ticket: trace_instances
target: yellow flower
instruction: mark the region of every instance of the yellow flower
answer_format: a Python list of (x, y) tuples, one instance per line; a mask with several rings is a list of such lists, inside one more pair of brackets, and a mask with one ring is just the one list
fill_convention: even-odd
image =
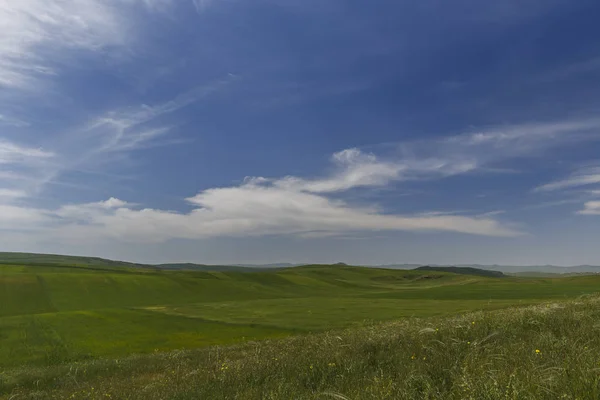
[(426, 356), (425, 357), (424, 355), (423, 360), (426, 360)]
[(472, 325), (475, 325), (475, 321), (472, 321)]
[(412, 360), (415, 360), (416, 358), (417, 357), (413, 354), (411, 357)]
[(334, 363), (328, 363), (328, 366), (330, 367), (334, 367), (337, 365)]
[(536, 349), (535, 352), (537, 354), (541, 354), (541, 351), (538, 349)]

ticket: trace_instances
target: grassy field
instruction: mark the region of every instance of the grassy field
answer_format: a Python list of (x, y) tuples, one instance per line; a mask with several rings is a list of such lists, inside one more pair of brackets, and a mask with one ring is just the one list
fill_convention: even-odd
[(543, 303), (539, 305), (442, 317), (414, 318), (316, 334), (297, 335), (282, 339), (253, 342), (232, 346), (165, 352), (114, 359), (100, 359), (52, 366), (8, 369), (0, 373), (0, 399), (293, 399), (532, 399), (596, 399), (600, 397), (600, 297), (589, 296), (577, 300)]
[(326, 337), (319, 332), (351, 328), (360, 333), (381, 321), (401, 320), (407, 322), (462, 314), (477, 310), (493, 310), (575, 298), (600, 291), (600, 276), (582, 276), (559, 278), (486, 277), (433, 271), (392, 270), (341, 266), (311, 266), (255, 272), (219, 271), (170, 271), (116, 263), (105, 265), (98, 261), (69, 265), (38, 260), (34, 265), (26, 265), (24, 254), (15, 264), (0, 263), (0, 393), (12, 393), (17, 382), (32, 371), (51, 375), (63, 368), (78, 368), (82, 365), (96, 366), (136, 354), (158, 360), (170, 351), (229, 345), (242, 349), (260, 339), (279, 340), (293, 335), (292, 342)]

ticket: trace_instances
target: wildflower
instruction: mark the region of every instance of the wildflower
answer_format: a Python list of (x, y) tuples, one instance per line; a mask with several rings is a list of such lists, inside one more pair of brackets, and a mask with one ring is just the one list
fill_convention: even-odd
[(475, 325), (475, 321), (472, 321), (472, 325)]
[(537, 349), (535, 349), (535, 353), (537, 354), (541, 354), (541, 350)]
[(337, 365), (334, 363), (328, 363), (328, 366), (330, 367), (334, 367)]
[(311, 369), (309, 370), (313, 370), (313, 365), (311, 364), (309, 368)]
[(425, 357), (424, 355), (423, 360), (426, 360), (426, 356)]
[(466, 343), (469, 345), (472, 343), (469, 341)]
[(434, 330), (437, 332), (440, 330), (437, 328)]
[(417, 357), (413, 354), (411, 357), (412, 360), (415, 360), (416, 358)]

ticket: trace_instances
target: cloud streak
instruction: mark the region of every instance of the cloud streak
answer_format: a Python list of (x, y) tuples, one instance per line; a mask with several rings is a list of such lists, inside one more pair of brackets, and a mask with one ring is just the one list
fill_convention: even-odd
[(26, 163), (28, 160), (45, 159), (51, 158), (55, 155), (51, 152), (36, 148), (28, 147), (4, 140), (0, 141), (0, 142), (0, 164), (17, 164)]
[(578, 210), (578, 214), (585, 215), (600, 215), (600, 201), (589, 201), (584, 204), (584, 209), (579, 211)]
[(32, 90), (39, 79), (57, 74), (55, 67), (55, 54), (64, 50), (87, 50), (96, 51), (112, 45), (122, 45), (126, 39), (125, 21), (121, 19), (115, 7), (120, 2), (95, 0), (81, 1), (32, 0), (22, 1), (0, 0), (0, 24), (3, 28), (3, 33), (0, 39), (0, 86)]
[(405, 166), (404, 177), (423, 178), (434, 176), (448, 176), (476, 172), (515, 173), (511, 165), (504, 165), (507, 161), (523, 158), (533, 158), (543, 156), (549, 151), (567, 146), (600, 140), (600, 118), (584, 119), (515, 125), (503, 127), (496, 127), (472, 133), (466, 133), (438, 139), (409, 142), (396, 145), (398, 150), (397, 158), (401, 159)]
[[(0, 0), (0, 25), (3, 33), (0, 37), (0, 87), (23, 90), (37, 90), (42, 82), (59, 75), (64, 61), (61, 56), (68, 52), (77, 51), (97, 53), (131, 46), (134, 41), (135, 26), (131, 22), (135, 13), (140, 11), (139, 6), (154, 12), (160, 12), (175, 4), (174, 0), (27, 0), (20, 1), (8, 0)], [(199, 12), (209, 4), (206, 0), (191, 0)]]
[(230, 74), (225, 77), (197, 87), (180, 95), (173, 99), (164, 103), (152, 106), (146, 104), (121, 110), (113, 110), (94, 120), (84, 130), (84, 138), (92, 138), (99, 137), (102, 143), (92, 151), (99, 152), (129, 151), (144, 147), (154, 140), (163, 136), (170, 131), (170, 127), (147, 127), (149, 123), (165, 115), (173, 113), (216, 93), (236, 80), (236, 76)]
[(587, 167), (577, 171), (570, 176), (564, 179), (552, 182), (537, 187), (533, 190), (539, 192), (546, 191), (554, 191), (596, 184), (600, 183), (600, 167)]

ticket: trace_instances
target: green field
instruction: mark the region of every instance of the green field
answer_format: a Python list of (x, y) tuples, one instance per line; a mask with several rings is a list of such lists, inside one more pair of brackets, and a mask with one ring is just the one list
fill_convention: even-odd
[(599, 291), (600, 276), (587, 276), (560, 278), (491, 278), (431, 271), (392, 270), (342, 266), (311, 266), (255, 272), (220, 272), (171, 271), (115, 264), (103, 265), (99, 260), (87, 264), (83, 257), (78, 265), (66, 265), (64, 261), (46, 264), (22, 256), (17, 264), (0, 264), (0, 369), (27, 366), (44, 366), (105, 357), (120, 357), (132, 354), (220, 345), (366, 325), (378, 321), (457, 314), (469, 311), (504, 308), (509, 306), (534, 304), (552, 299), (572, 298)]

